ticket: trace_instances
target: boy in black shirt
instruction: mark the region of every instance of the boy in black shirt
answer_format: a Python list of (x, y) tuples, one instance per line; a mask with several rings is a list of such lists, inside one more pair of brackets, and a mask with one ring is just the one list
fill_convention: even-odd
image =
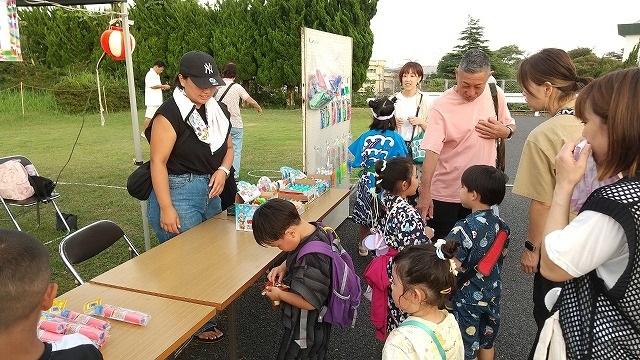
[(62, 340), (47, 345), (38, 339), (36, 330), (41, 311), (50, 308), (56, 295), (58, 285), (50, 282), (50, 273), (49, 254), (47, 248), (37, 240), (25, 233), (19, 231), (0, 229), (0, 359), (24, 360), (52, 360), (81, 359), (86, 360), (103, 359), (101, 353), (88, 338), (81, 334), (65, 335)]
[(271, 270), (267, 276), (268, 280), (273, 283), (282, 283), (290, 288), (286, 292), (275, 286), (267, 287), (264, 294), (274, 301), (281, 301), (282, 321), (285, 328), (277, 359), (326, 359), (331, 328), (331, 324), (319, 320), (320, 311), (327, 301), (331, 284), (331, 259), (324, 254), (312, 253), (303, 256), (296, 262), (296, 257), (303, 245), (310, 241), (322, 241), (329, 244), (329, 240), (324, 230), (313, 223), (303, 222), (293, 204), (286, 200), (276, 198), (266, 202), (255, 211), (253, 218), (253, 229), (254, 237), (259, 245), (276, 247), (287, 252), (285, 261)]

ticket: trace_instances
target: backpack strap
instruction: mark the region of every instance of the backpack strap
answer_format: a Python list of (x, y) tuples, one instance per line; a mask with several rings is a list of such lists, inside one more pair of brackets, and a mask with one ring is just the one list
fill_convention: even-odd
[(400, 327), (405, 326), (415, 326), (420, 328), (429, 334), (439, 351), (442, 360), (446, 360), (446, 355), (444, 350), (436, 335), (428, 326), (421, 322), (414, 320), (406, 320), (399, 325)]
[(334, 252), (332, 249), (331, 245), (319, 240), (311, 240), (306, 243), (299, 251), (296, 257), (296, 261), (299, 261), (300, 258), (310, 253), (320, 253), (330, 257), (332, 257)]
[(489, 249), (481, 259), (472, 267), (468, 268), (462, 276), (458, 278), (457, 283), (458, 290), (478, 272), (479, 272), (485, 276), (489, 275), (503, 250), (508, 236), (506, 230), (500, 229), (497, 234), (495, 239)]
[[(221, 96), (217, 101), (221, 102), (226, 95), (230, 89), (235, 83), (233, 82), (231, 82), (227, 87), (226, 89)], [(216, 93), (217, 93), (218, 88), (217, 90), (216, 88)], [(214, 98), (216, 94), (214, 93)]]

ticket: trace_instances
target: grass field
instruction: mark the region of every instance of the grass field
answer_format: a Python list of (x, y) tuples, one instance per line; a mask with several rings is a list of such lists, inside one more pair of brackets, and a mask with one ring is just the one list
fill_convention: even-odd
[[(134, 169), (133, 160), (135, 156), (132, 136), (139, 136), (139, 131), (132, 131), (130, 112), (107, 114), (105, 126), (100, 126), (100, 115), (72, 116), (44, 111), (27, 113), (23, 116), (17, 112), (1, 111), (0, 118), (3, 140), (0, 144), (0, 156), (21, 154), (29, 158), (35, 165), (41, 175), (58, 181), (57, 190), (61, 195), (57, 203), (62, 212), (77, 214), (79, 228), (100, 219), (109, 219), (120, 225), (133, 241), (139, 250), (144, 251), (144, 241), (140, 202), (129, 196), (124, 187), (128, 176)], [(249, 109), (243, 109), (242, 115), (245, 127), (241, 179), (255, 183), (258, 179), (251, 175), (274, 175), (259, 170), (278, 170), (283, 165), (302, 168), (302, 137), (301, 110), (265, 110), (262, 116)], [(59, 284), (59, 294), (75, 286), (72, 277), (60, 260), (58, 246), (63, 234), (55, 229), (55, 211), (51, 205), (44, 205), (41, 210), (41, 225), (37, 227), (35, 207), (25, 208), (11, 208), (23, 230), (38, 238), (49, 247), (53, 271), (53, 280)], [(88, 261), (80, 267), (80, 274), (87, 280), (126, 259), (125, 249), (115, 248), (104, 256)], [(352, 132), (355, 137), (367, 129), (371, 118), (369, 109), (353, 109)], [(15, 228), (4, 210), (0, 209), (0, 228)], [(143, 158), (148, 160), (148, 146), (145, 139), (141, 139)], [(157, 243), (152, 231), (151, 242), (154, 247)], [(140, 124), (144, 118), (144, 112), (139, 112)]]

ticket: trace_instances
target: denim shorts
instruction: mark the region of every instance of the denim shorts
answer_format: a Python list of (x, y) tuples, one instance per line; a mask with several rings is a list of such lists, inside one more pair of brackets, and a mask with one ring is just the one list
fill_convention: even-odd
[[(212, 199), (208, 198), (209, 188), (208, 186), (210, 175), (181, 174), (183, 175), (169, 175), (169, 187), (172, 204), (178, 214), (180, 223), (180, 232), (182, 233), (194, 227), (222, 211), (221, 206), (221, 201), (218, 195)], [(163, 230), (160, 225), (160, 210), (155, 191), (152, 191), (148, 200), (148, 214), (149, 222), (155, 233), (159, 243), (162, 243), (177, 235)]]

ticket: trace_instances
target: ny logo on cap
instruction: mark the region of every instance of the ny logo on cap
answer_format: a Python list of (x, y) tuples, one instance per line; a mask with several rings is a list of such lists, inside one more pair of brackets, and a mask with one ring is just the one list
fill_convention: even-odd
[(212, 63), (205, 63), (204, 66), (204, 70), (205, 74), (213, 74), (213, 68), (211, 64)]

